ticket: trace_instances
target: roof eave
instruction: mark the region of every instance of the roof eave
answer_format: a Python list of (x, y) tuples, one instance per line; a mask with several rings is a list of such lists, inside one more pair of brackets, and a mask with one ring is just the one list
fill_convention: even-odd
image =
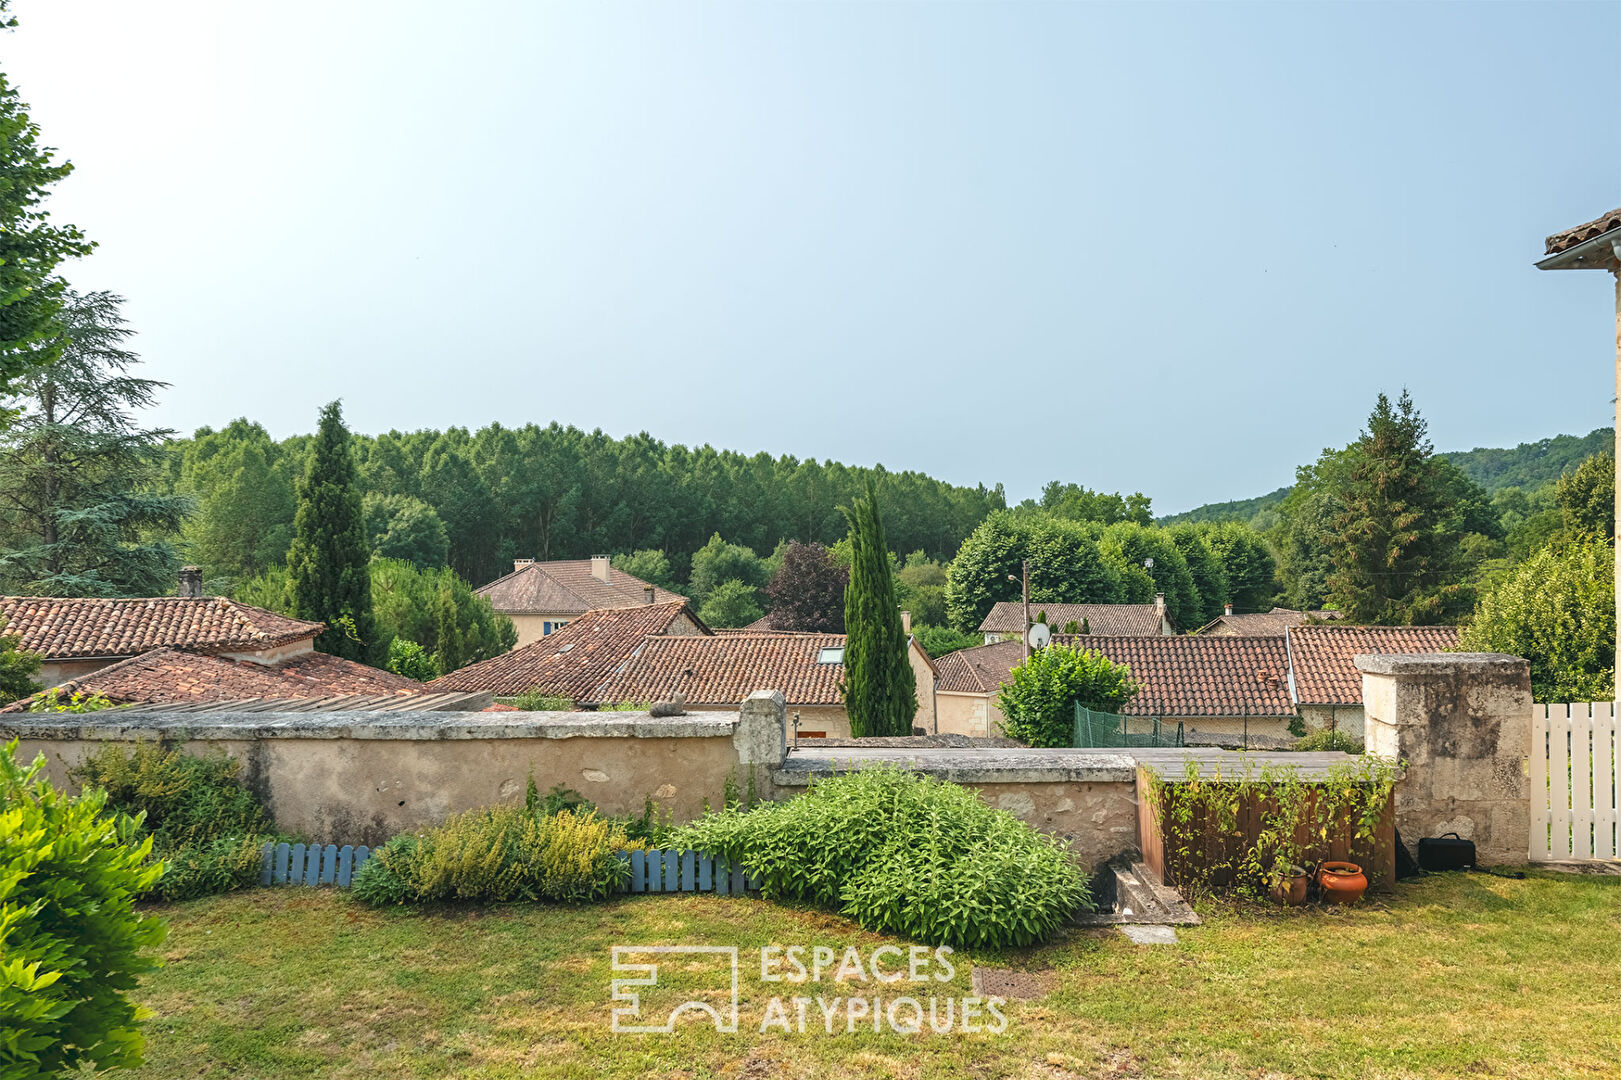
[(1621, 227), (1588, 239), (1563, 251), (1548, 255), (1534, 264), (1538, 270), (1594, 269), (1615, 271), (1621, 269)]

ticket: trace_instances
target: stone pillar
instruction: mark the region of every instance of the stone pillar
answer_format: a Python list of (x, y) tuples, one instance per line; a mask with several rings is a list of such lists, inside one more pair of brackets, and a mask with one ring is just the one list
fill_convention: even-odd
[(772, 775), (787, 759), (787, 715), (784, 693), (776, 690), (756, 690), (742, 702), (738, 724), (732, 737), (741, 773), (740, 782), (747, 786), (749, 776), (753, 776), (755, 793), (762, 796), (771, 790)]
[(1402, 761), (1406, 767), (1395, 789), (1396, 826), (1411, 849), (1419, 838), (1453, 832), (1474, 841), (1481, 864), (1522, 864), (1528, 860), (1530, 825), (1529, 763), (1532, 704), (1528, 660), (1496, 653), (1450, 653), (1414, 655), (1359, 655), (1354, 662), (1362, 674), (1366, 752)]

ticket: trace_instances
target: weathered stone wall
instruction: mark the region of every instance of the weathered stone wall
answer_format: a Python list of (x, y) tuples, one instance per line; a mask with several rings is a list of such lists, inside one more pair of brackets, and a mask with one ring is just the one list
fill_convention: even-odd
[(1299, 712), (1309, 733), (1334, 728), (1359, 741), (1364, 740), (1364, 709), (1362, 705), (1300, 705)]
[(156, 740), (196, 753), (225, 752), (242, 761), (244, 780), (259, 794), (280, 826), (319, 842), (376, 844), (401, 831), (435, 824), (466, 809), (522, 801), (531, 772), (542, 793), (557, 785), (575, 789), (610, 814), (640, 813), (648, 796), (680, 822), (721, 804), (728, 778), (744, 789), (752, 772), (757, 787), (764, 787), (785, 753), (781, 694), (753, 694), (738, 714), (695, 714), (671, 719), (571, 713), (427, 714), (147, 714), (115, 725), (114, 715), (58, 717), (19, 716), (2, 735), (19, 736), (25, 760), (44, 752), (52, 781), (66, 785), (69, 771), (106, 744)]
[(1419, 838), (1453, 832), (1474, 841), (1482, 864), (1520, 864), (1528, 860), (1530, 824), (1529, 762), (1532, 703), (1527, 660), (1490, 652), (1449, 654), (1357, 656), (1356, 663), (1363, 676), (1366, 752), (1404, 761), (1406, 770), (1395, 791), (1396, 826), (1411, 847)]

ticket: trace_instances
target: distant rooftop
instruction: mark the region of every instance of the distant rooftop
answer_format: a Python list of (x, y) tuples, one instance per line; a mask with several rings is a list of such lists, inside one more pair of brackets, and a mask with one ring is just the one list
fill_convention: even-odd
[(593, 610), (630, 607), (648, 604), (647, 589), (653, 588), (652, 603), (661, 604), (686, 599), (680, 595), (658, 587), (613, 567), (604, 557), (583, 560), (517, 561), (512, 572), (475, 590), (488, 599), (496, 611), (505, 614), (579, 614)]
[(19, 648), (45, 656), (49, 660), (128, 657), (160, 647), (207, 653), (252, 652), (312, 638), (324, 629), (324, 623), (299, 620), (222, 597), (164, 597), (127, 599), (0, 596), (0, 614), (5, 620), (3, 634), (19, 637)]

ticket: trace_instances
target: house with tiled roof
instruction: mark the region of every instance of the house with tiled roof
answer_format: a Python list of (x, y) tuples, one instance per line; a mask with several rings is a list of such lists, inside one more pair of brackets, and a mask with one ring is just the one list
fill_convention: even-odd
[(323, 623), (295, 619), (226, 598), (182, 595), (150, 598), (72, 598), (0, 596), (0, 618), (4, 618), (4, 634), (19, 638), (19, 648), (45, 657), (39, 679), (49, 686), (84, 677), (100, 669), (155, 649), (172, 649), (268, 664), (313, 652), (314, 638), (325, 628)]
[[(1127, 665), (1140, 689), (1120, 713), (1184, 726), (1186, 733), (1285, 735), (1295, 710), (1288, 691), (1288, 657), (1284, 639), (1255, 637), (1140, 636), (1058, 635), (1054, 642), (1098, 652), (1115, 662)], [(983, 736), (998, 734), (1003, 717), (994, 700), (1025, 654), (1021, 641), (1004, 641), (947, 654), (937, 660), (937, 714), (941, 733)]]
[(1193, 633), (1206, 636), (1256, 636), (1281, 637), (1292, 627), (1318, 622), (1339, 620), (1339, 613), (1331, 610), (1306, 611), (1276, 607), (1265, 613), (1234, 614), (1230, 603), (1225, 613), (1201, 627)]
[[(671, 700), (679, 693), (691, 709), (736, 710), (750, 693), (762, 689), (782, 690), (800, 738), (849, 737), (849, 722), (838, 687), (843, 677), (844, 635), (765, 631), (711, 631), (682, 600), (665, 603), (587, 612), (541, 639), (434, 680), (427, 687), (435, 691), (490, 691), (502, 698), (533, 694), (564, 698), (584, 709)], [(908, 655), (917, 678), (918, 710), (913, 725), (932, 733), (934, 664), (916, 640), (908, 637)]]
[[(1029, 610), (1033, 623), (1045, 615), (1045, 623), (1055, 634), (1064, 632), (1072, 623), (1080, 633), (1110, 637), (1143, 636), (1168, 636), (1176, 631), (1167, 614), (1164, 597), (1161, 593), (1152, 604), (1080, 604), (1031, 602)], [(1009, 636), (1019, 638), (1025, 630), (1023, 602), (1018, 601), (996, 602), (977, 628), (988, 645)]]
[(1291, 673), (1291, 697), (1309, 729), (1335, 727), (1360, 739), (1363, 729), (1362, 678), (1353, 661), (1357, 655), (1434, 653), (1460, 650), (1460, 628), (1456, 626), (1360, 626), (1326, 624), (1290, 627), (1286, 637)]
[(553, 633), (589, 611), (680, 602), (685, 598), (613, 567), (608, 556), (601, 555), (582, 560), (536, 561), (532, 559), (516, 559), (512, 572), (475, 590), (489, 600), (494, 610), (509, 617), (518, 631), (517, 644), (520, 648)]
[(644, 641), (652, 635), (679, 637), (711, 633), (682, 599), (647, 605), (585, 612), (549, 634), (505, 653), (446, 674), (428, 684), (432, 690), (489, 691), (504, 698), (533, 694), (564, 698), (577, 703), (598, 702), (597, 688), (641, 648)]
[[(308, 651), (270, 663), (232, 658), (224, 655), (157, 648), (103, 667), (57, 686), (59, 693), (101, 694), (116, 704), (200, 704), (249, 701), (254, 699), (301, 700), (356, 695), (381, 696), (413, 696), (425, 692), (425, 686), (416, 680), (325, 653)], [(26, 711), (31, 699), (23, 699), (0, 711)]]

